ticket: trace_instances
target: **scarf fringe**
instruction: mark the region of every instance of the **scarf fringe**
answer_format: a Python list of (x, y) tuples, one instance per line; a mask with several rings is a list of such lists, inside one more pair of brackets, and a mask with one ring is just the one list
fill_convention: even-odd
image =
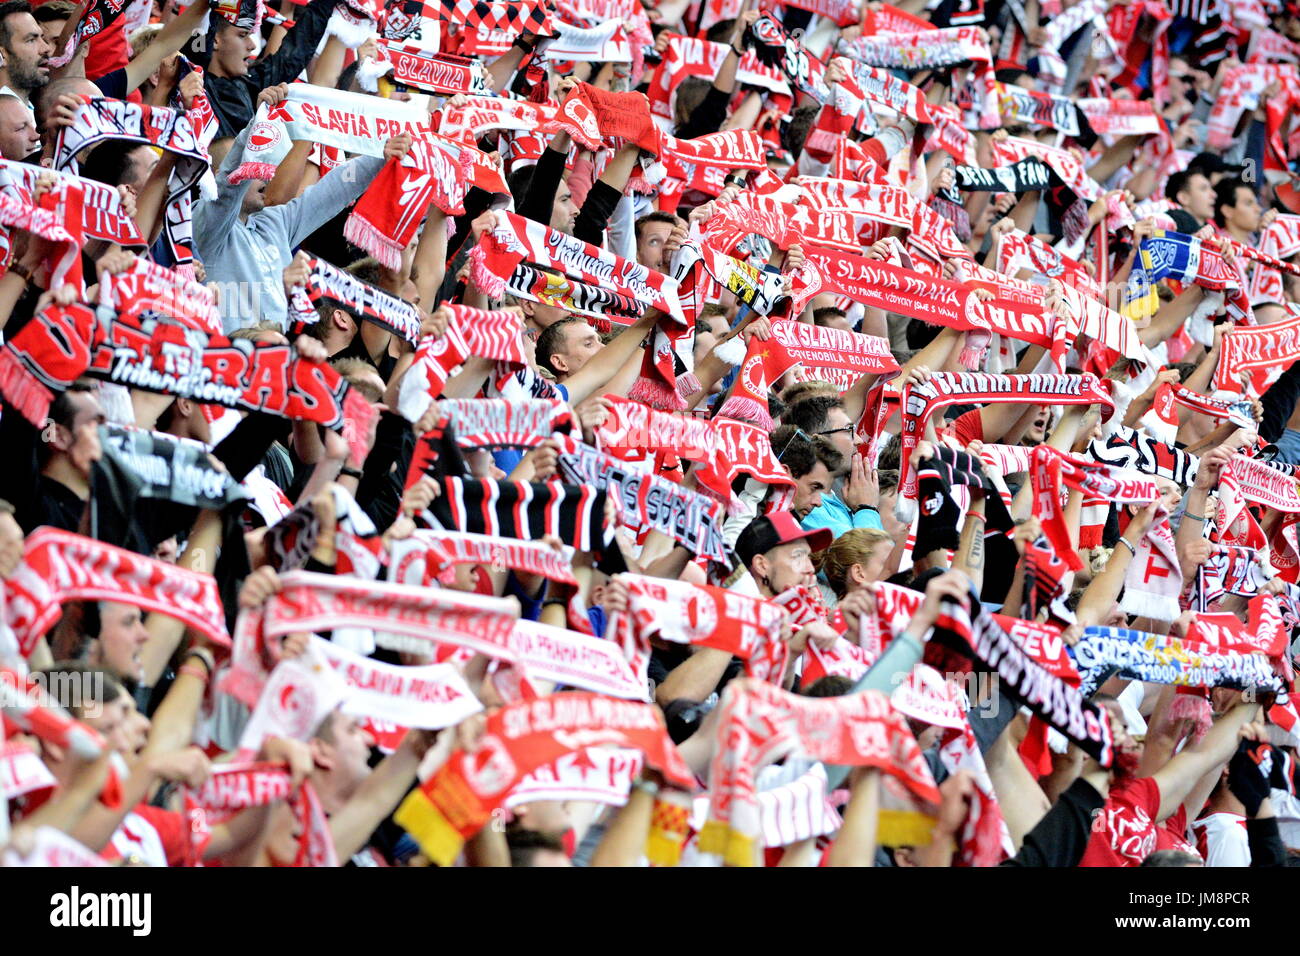
[(227, 181), (228, 185), (238, 185), (244, 182), (255, 180), (270, 182), (276, 174), (278, 168), (275, 164), (256, 162), (243, 162), (228, 175)]
[(1192, 731), (1192, 743), (1199, 743), (1209, 731), (1213, 721), (1211, 706), (1207, 698), (1196, 693), (1179, 693), (1174, 696), (1167, 713), (1167, 718), (1172, 721), (1183, 720), (1192, 720), (1195, 725)]
[(726, 866), (752, 867), (757, 865), (757, 843), (754, 837), (748, 836), (719, 821), (708, 820), (697, 836), (697, 846), (700, 852), (721, 856)]
[(658, 410), (674, 412), (684, 410), (686, 404), (679, 390), (671, 389), (660, 381), (640, 376), (629, 390), (628, 396), (631, 400)]
[(974, 346), (966, 345), (959, 355), (959, 362), (965, 368), (971, 371), (979, 371), (983, 369), (987, 353), (987, 346)]
[(506, 293), (506, 280), (495, 273), (488, 267), (486, 256), (481, 245), (476, 245), (469, 253), (470, 280), (483, 292), (492, 299), (502, 299)]
[(678, 396), (684, 401), (692, 395), (702, 390), (702, 386), (698, 379), (693, 372), (687, 372), (678, 376), (676, 383)]
[(332, 13), (326, 25), (325, 37), (336, 36), (349, 50), (355, 50), (365, 43), (376, 31), (376, 24), (371, 20), (360, 17), (354, 21), (345, 16), (340, 9), (336, 8)]
[(344, 235), (348, 241), (373, 255), (380, 264), (392, 270), (400, 269), (402, 249), (396, 246), (374, 225), (354, 211), (345, 222)]
[(48, 417), (48, 412), (54, 396), (31, 372), (24, 367), (9, 349), (2, 349), (0, 353), (0, 391), (8, 408), (20, 412), (27, 421), (42, 428)]
[(775, 425), (768, 409), (753, 399), (733, 395), (726, 400), (716, 414), (716, 417), (726, 417), (748, 422), (770, 431)]

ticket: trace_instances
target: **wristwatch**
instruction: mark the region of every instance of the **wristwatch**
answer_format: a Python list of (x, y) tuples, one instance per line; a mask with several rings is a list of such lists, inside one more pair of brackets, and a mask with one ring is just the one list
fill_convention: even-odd
[(871, 510), (879, 513), (879, 510), (877, 506), (866, 504), (855, 507), (850, 514), (855, 515), (859, 512), (865, 510)]
[(340, 476), (345, 476), (354, 478), (360, 480), (363, 476), (363, 472), (359, 469), (345, 464), (340, 471)]

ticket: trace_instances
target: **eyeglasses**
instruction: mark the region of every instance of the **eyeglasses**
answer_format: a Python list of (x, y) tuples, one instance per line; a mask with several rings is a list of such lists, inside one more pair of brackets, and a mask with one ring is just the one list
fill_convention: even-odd
[(853, 432), (855, 427), (855, 426), (851, 424), (838, 428), (815, 433), (818, 435), (823, 436), (833, 435), (842, 432)]
[(803, 438), (804, 440), (811, 441), (810, 436), (800, 428), (796, 427), (795, 432), (787, 442), (780, 452), (776, 454), (776, 458), (779, 462), (796, 438)]

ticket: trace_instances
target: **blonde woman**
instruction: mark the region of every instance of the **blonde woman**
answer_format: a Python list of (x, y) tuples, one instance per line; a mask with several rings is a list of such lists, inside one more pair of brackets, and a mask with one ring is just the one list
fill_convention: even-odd
[(838, 537), (819, 557), (818, 569), (832, 589), (837, 600), (842, 599), (851, 592), (865, 588), (884, 577), (885, 564), (894, 546), (893, 537), (880, 529), (860, 528), (848, 531)]

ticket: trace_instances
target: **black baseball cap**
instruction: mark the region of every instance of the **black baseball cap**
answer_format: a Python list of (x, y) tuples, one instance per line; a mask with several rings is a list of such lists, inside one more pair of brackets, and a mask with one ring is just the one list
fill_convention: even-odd
[(739, 535), (734, 550), (744, 565), (748, 568), (756, 555), (764, 554), (778, 546), (807, 538), (812, 550), (816, 552), (824, 549), (832, 543), (834, 536), (829, 528), (822, 528), (806, 530), (801, 527), (791, 511), (778, 511), (756, 518)]
[(1200, 172), (1205, 174), (1220, 173), (1239, 173), (1245, 170), (1245, 164), (1230, 164), (1224, 161), (1222, 157), (1217, 154), (1206, 151), (1198, 154), (1191, 160), (1187, 167), (1188, 172)]

